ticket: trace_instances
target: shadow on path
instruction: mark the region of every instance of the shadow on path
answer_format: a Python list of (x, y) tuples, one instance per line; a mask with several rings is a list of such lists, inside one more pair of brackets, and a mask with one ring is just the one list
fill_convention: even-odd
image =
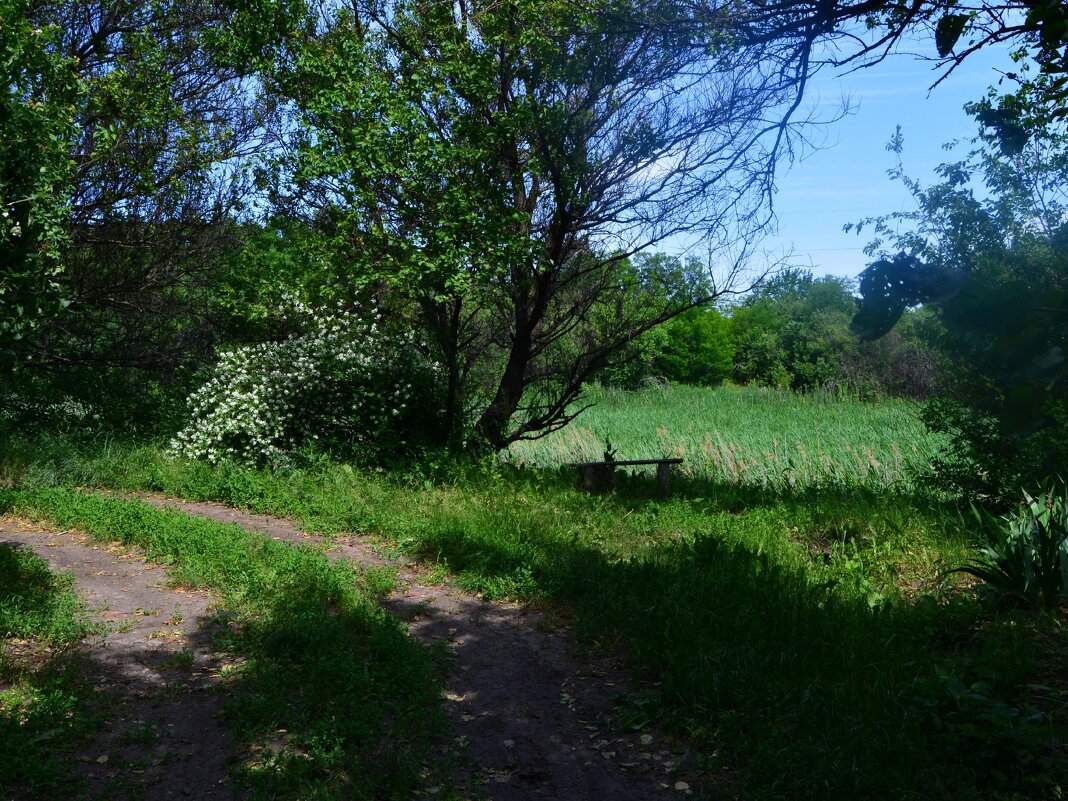
[(632, 687), (627, 677), (617, 666), (605, 662), (592, 665), (572, 654), (565, 626), (530, 607), (481, 601), (447, 584), (435, 584), (411, 560), (385, 558), (368, 538), (350, 536), (329, 541), (305, 534), (286, 520), (242, 512), (214, 503), (190, 503), (149, 496), (136, 496), (148, 504), (237, 525), (287, 543), (324, 544), (331, 559), (345, 559), (362, 566), (396, 565), (399, 588), (382, 601), (387, 610), (408, 623), (410, 632), (422, 642), (439, 644), (449, 655), (445, 705), (461, 755), (460, 786), (474, 796), (500, 801), (540, 798), (599, 801), (603, 799), (678, 799), (691, 790), (695, 780), (680, 773), (669, 743), (657, 731), (622, 731), (616, 722), (620, 710), (616, 700)]
[(216, 720), (226, 698), (216, 691), (226, 684), (219, 676), (225, 659), (212, 649), (211, 594), (169, 586), (163, 567), (145, 561), (140, 549), (117, 545), (100, 546), (78, 532), (58, 532), (20, 523), (0, 521), (0, 547), (29, 547), (48, 562), (53, 570), (72, 574), (93, 618), (109, 626), (106, 635), (85, 639), (80, 647), (92, 666), (93, 704), (103, 706), (111, 723), (75, 755), (75, 769), (90, 799), (197, 799), (223, 801), (239, 797), (228, 781), (235, 742)]

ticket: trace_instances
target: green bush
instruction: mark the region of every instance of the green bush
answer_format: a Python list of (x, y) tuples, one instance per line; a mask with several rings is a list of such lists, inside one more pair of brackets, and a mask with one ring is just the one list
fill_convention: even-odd
[[(925, 411), (925, 421), (932, 430), (949, 434), (947, 447), (937, 464), (940, 488), (960, 496), (1007, 502), (1015, 497), (1017, 489), (1063, 469), (1068, 453), (1068, 269), (1068, 193), (1068, 136), (1061, 125), (1030, 131), (1028, 144), (1018, 153), (1006, 153), (982, 110), (983, 103), (971, 108), (981, 126), (979, 137), (963, 159), (937, 167), (939, 182), (926, 187), (897, 169), (893, 173), (913, 195), (917, 209), (855, 224), (875, 230), (870, 252), (885, 254), (860, 275), (861, 302), (854, 329), (870, 337), (887, 328), (907, 306), (922, 303), (934, 317), (934, 325), (925, 326), (947, 366)], [(900, 154), (902, 142), (899, 134), (889, 146)], [(979, 185), (986, 187), (980, 198), (973, 189)]]
[(841, 389), (866, 397), (896, 396), (922, 398), (931, 392), (941, 368), (937, 353), (930, 343), (934, 334), (930, 311), (909, 310), (897, 332), (876, 342), (865, 342), (850, 331), (850, 320), (855, 310), (854, 286), (850, 281), (833, 276), (816, 278), (806, 270), (790, 269), (773, 278), (733, 309), (730, 319), (732, 337), (735, 347), (734, 377), (739, 383), (807, 391), (820, 388)]
[(730, 377), (733, 369), (735, 347), (731, 335), (729, 320), (714, 309), (695, 307), (675, 318), (665, 326), (666, 341), (655, 361), (656, 368), (660, 374), (672, 381), (694, 385), (713, 386), (721, 384)]
[(427, 421), (438, 417), (433, 413), (436, 367), (422, 359), (414, 333), (388, 329), (378, 313), (365, 313), (342, 306), (310, 308), (294, 297), (289, 313), (297, 330), (282, 341), (243, 346), (223, 353), (208, 380), (189, 397), (190, 421), (171, 443), (176, 454), (215, 463), (228, 460), (249, 463), (285, 464), (298, 449), (319, 446), (342, 456), (374, 458), (413, 446), (412, 437), (426, 435)]
[(983, 541), (979, 548), (980, 558), (958, 569), (981, 579), (994, 591), (1015, 597), (1028, 604), (1044, 608), (1054, 607), (1068, 597), (1068, 488), (1044, 486), (1033, 496), (1025, 492), (1020, 510), (997, 518), (976, 509)]

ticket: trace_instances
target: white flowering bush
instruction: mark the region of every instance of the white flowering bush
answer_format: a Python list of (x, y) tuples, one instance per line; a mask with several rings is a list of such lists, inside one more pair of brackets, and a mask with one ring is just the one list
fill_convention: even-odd
[[(171, 442), (171, 450), (179, 455), (216, 462), (227, 460), (259, 464), (287, 464), (295, 450), (312, 444), (351, 453), (381, 452), (405, 447), (417, 433), (410, 430), (413, 419), (433, 419), (433, 409), (425, 407), (435, 385), (435, 368), (420, 357), (415, 336), (387, 331), (378, 315), (367, 316), (341, 308), (312, 310), (293, 300), (286, 315), (297, 324), (297, 332), (282, 341), (243, 346), (223, 353), (209, 380), (189, 397), (190, 422)], [(413, 398), (420, 396), (418, 415), (414, 415)]]

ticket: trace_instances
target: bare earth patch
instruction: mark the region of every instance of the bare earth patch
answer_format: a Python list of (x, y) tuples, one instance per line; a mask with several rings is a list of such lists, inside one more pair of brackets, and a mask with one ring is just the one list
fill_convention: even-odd
[[(242, 512), (218, 504), (185, 502), (152, 496), (137, 496), (146, 503), (241, 526), (283, 542), (323, 544), (329, 557), (366, 565), (396, 565), (399, 588), (382, 601), (388, 611), (407, 622), (413, 637), (445, 645), (450, 655), (445, 701), (460, 757), (460, 789), (466, 797), (506, 801), (543, 798), (576, 801), (679, 799), (691, 794), (698, 784), (679, 764), (675, 747), (656, 730), (626, 731), (618, 724), (619, 700), (633, 685), (617, 664), (575, 655), (564, 624), (539, 611), (521, 605), (486, 602), (447, 584), (430, 582), (425, 569), (405, 558), (390, 559), (371, 539), (357, 535), (326, 540), (306, 534), (286, 520)], [(221, 657), (210, 650), (208, 595), (167, 589), (162, 570), (143, 562), (135, 551), (95, 548), (77, 534), (46, 532), (8, 523), (0, 526), (0, 539), (22, 543), (40, 553), (57, 569), (73, 572), (92, 609), (119, 626), (102, 641), (85, 644), (117, 693), (117, 722), (83, 758), (85, 771), (98, 790), (134, 781), (144, 788), (138, 798), (234, 798), (226, 779), (235, 747), (214, 719), (225, 698), (218, 692)], [(181, 623), (167, 622), (177, 610)]]
[(207, 799), (221, 801), (237, 797), (227, 780), (235, 744), (215, 718), (226, 699), (216, 690), (226, 683), (219, 676), (224, 658), (211, 649), (210, 594), (171, 587), (161, 566), (145, 561), (141, 550), (120, 545), (98, 545), (79, 532), (57, 532), (9, 519), (0, 519), (0, 543), (31, 548), (56, 571), (72, 573), (93, 617), (109, 626), (107, 635), (86, 639), (80, 646), (94, 667), (96, 702), (105, 706), (112, 723), (77, 755), (77, 769), (92, 799)]

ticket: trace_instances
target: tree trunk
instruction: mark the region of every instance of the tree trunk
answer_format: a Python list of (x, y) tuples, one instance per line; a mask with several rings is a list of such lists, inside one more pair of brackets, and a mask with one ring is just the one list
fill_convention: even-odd
[(495, 451), (501, 450), (510, 443), (508, 428), (511, 419), (522, 399), (526, 386), (526, 374), (531, 355), (531, 349), (533, 329), (529, 326), (524, 325), (517, 328), (506, 366), (494, 398), (482, 414), (477, 425), (477, 431), (484, 443)]
[(448, 319), (448, 325), (445, 337), (446, 341), (442, 343), (447, 373), (447, 379), (443, 429), (441, 433), (442, 444), (449, 448), (457, 444), (460, 438), (459, 433), (462, 422), (460, 418), (460, 381), (458, 327), (461, 300), (457, 299), (452, 302), (445, 313)]

